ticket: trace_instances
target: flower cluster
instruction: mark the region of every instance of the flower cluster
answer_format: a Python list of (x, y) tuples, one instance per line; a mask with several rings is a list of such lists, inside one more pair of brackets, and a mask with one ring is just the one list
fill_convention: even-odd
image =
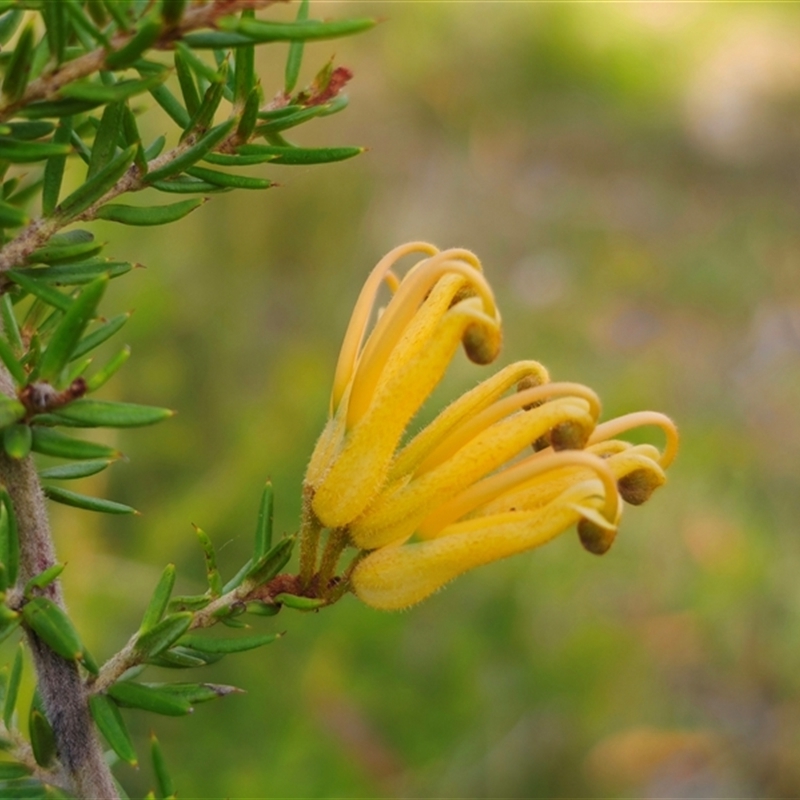
[[(500, 316), (477, 256), (464, 249), (438, 250), (430, 244), (414, 242), (394, 249), (377, 264), (361, 291), (342, 345), (331, 397), (330, 418), (316, 446), (306, 474), (300, 576), (321, 595), (347, 588), (372, 607), (395, 610), (417, 603), (468, 569), (540, 546), (576, 524), (584, 548), (602, 555), (614, 541), (623, 503), (642, 504), (665, 480), (665, 470), (677, 452), (677, 430), (669, 418), (656, 412), (637, 412), (599, 424), (600, 404), (596, 394), (581, 384), (551, 381), (546, 369), (536, 361), (514, 362), (456, 400), (407, 443), (401, 443), (406, 427), (442, 376), (461, 343), (471, 361), (486, 365), (498, 356), (502, 339)], [(663, 452), (649, 444), (634, 444), (615, 438), (629, 429), (648, 425), (660, 426), (667, 436)], [(367, 336), (373, 305), (384, 281), (394, 293)], [(334, 577), (339, 556), (348, 545), (361, 551), (342, 580)], [(392, 270), (401, 257), (416, 253), (419, 261), (400, 279)], [(320, 560), (318, 556), (322, 529), (331, 530)]]

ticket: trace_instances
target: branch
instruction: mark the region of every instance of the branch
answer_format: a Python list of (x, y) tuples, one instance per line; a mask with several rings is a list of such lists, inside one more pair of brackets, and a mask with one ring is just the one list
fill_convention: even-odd
[[(67, 776), (71, 790), (79, 798), (117, 799), (118, 794), (98, 740), (88, 706), (88, 697), (76, 663), (59, 657), (31, 631), (27, 631), (27, 638), (33, 657), (38, 686), (47, 716), (54, 732), (59, 759)], [(57, 563), (41, 485), (31, 457), (16, 461), (2, 453), (0, 457), (0, 479), (4, 483), (11, 498), (17, 518), (20, 547), (20, 567), (19, 582), (24, 585), (28, 580)], [(44, 594), (66, 611), (59, 581), (55, 581), (45, 588)], [(12, 379), (4, 366), (0, 365), (0, 391), (11, 397), (15, 396)]]
[[(36, 218), (14, 238), (0, 249), (0, 274), (23, 263), (28, 256), (41, 247), (60, 229), (76, 222), (93, 220), (101, 206), (122, 194), (147, 188), (145, 181), (146, 174), (133, 164), (117, 183), (103, 196), (77, 216), (72, 218), (60, 218), (57, 213), (50, 218)], [(173, 161), (197, 142), (201, 132), (196, 132), (186, 137), (180, 144), (148, 163), (148, 171), (158, 169)], [(236, 136), (235, 132), (220, 144), (218, 149), (224, 149)]]
[[(19, 100), (0, 106), (0, 122), (12, 118), (19, 110), (32, 102), (57, 98), (60, 89), (68, 84), (92, 74), (102, 69), (108, 56), (126, 45), (133, 37), (135, 33), (119, 33), (112, 38), (110, 50), (102, 47), (64, 64), (30, 83)], [(165, 29), (152, 47), (156, 49), (168, 49), (186, 34), (199, 29), (214, 27), (218, 19), (242, 10), (263, 8), (283, 0), (212, 0), (212, 2), (190, 8), (185, 12), (177, 26)]]
[[(189, 630), (195, 630), (210, 627), (219, 622), (218, 611), (256, 598), (267, 603), (274, 602), (274, 598), (281, 593), (299, 591), (297, 576), (280, 574), (264, 585), (259, 586), (251, 581), (246, 581), (231, 591), (215, 599), (203, 608), (195, 612)], [(96, 678), (88, 680), (88, 688), (92, 695), (104, 691), (114, 683), (129, 669), (142, 663), (143, 657), (136, 647), (139, 633), (132, 636), (123, 648), (105, 663)]]

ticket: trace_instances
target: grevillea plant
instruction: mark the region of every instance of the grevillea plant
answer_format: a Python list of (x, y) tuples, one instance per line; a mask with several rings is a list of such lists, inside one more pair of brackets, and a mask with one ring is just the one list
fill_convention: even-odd
[[(138, 427), (168, 419), (171, 410), (94, 398), (130, 356), (125, 346), (98, 368), (91, 353), (123, 328), (128, 316), (101, 317), (101, 302), (108, 283), (130, 272), (133, 264), (109, 258), (86, 225), (97, 219), (138, 226), (166, 224), (184, 217), (218, 191), (269, 189), (270, 177), (239, 174), (236, 167), (320, 164), (355, 157), (361, 147), (303, 148), (290, 143), (291, 129), (344, 109), (348, 69), (324, 63), (309, 86), (297, 89), (305, 42), (363, 32), (375, 24), (372, 19), (314, 20), (301, 0), (294, 21), (278, 22), (256, 16), (271, 0), (0, 0), (0, 66), (3, 72), (0, 106), (0, 437), (0, 638), (23, 632), (17, 655), (2, 677), (0, 797), (125, 797), (107, 765), (105, 746), (122, 762), (139, 762), (121, 710), (132, 707), (166, 715), (186, 715), (195, 704), (232, 694), (236, 688), (203, 682), (147, 682), (147, 666), (198, 670), (226, 656), (270, 644), (278, 634), (245, 632), (247, 618), (326, 607), (351, 593), (375, 609), (400, 609), (416, 604), (468, 569), (541, 545), (575, 525), (584, 548), (600, 555), (613, 543), (624, 503), (640, 504), (661, 484), (678, 447), (675, 426), (657, 412), (639, 412), (601, 423), (599, 398), (584, 385), (554, 381), (536, 360), (510, 364), (455, 401), (410, 440), (405, 430), (444, 373), (460, 344), (476, 364), (492, 363), (501, 351), (501, 319), (493, 293), (475, 254), (415, 242), (390, 251), (367, 278), (346, 332), (333, 382), (330, 416), (307, 466), (299, 534), (272, 541), (272, 489), (263, 490), (252, 557), (229, 580), (221, 576), (210, 536), (196, 530), (205, 558), (208, 589), (196, 596), (174, 596), (175, 566), (166, 566), (130, 640), (117, 654), (91, 654), (68, 614), (58, 579), (62, 571), (50, 535), (46, 500), (107, 514), (133, 514), (127, 505), (63, 488), (64, 482), (102, 472), (120, 455), (114, 448), (82, 438), (79, 428)], [(285, 73), (278, 81), (255, 74), (255, 47), (288, 42)], [(143, 140), (138, 122), (150, 99), (175, 123), (170, 135)], [(159, 745), (153, 740), (154, 797), (176, 796)], [(618, 439), (628, 428), (657, 425), (667, 434), (663, 448)], [(28, 652), (38, 686), (30, 709), (17, 702)], [(239, 632), (211, 639), (204, 631), (220, 623)], [(375, 321), (371, 314), (385, 283), (389, 301)], [(285, 572), (297, 541), (300, 558), (296, 572)], [(402, 274), (394, 268), (409, 255), (417, 260)], [(158, 201), (160, 193), (185, 196), (173, 202)]]

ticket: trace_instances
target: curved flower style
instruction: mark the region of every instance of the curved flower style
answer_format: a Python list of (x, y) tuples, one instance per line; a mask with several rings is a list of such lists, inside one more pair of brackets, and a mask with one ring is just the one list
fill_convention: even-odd
[[(443, 375), (460, 342), (472, 360), (485, 365), (497, 356), (501, 343), (500, 316), (478, 260), (469, 250), (439, 250), (426, 243), (411, 243), (392, 250), (373, 270), (359, 296), (341, 351), (333, 387), (330, 419), (316, 446), (306, 476), (300, 577), (322, 597), (350, 588), (368, 605), (393, 610), (417, 603), (460, 574), (477, 566), (542, 545), (577, 523), (581, 543), (591, 552), (604, 554), (614, 540), (623, 502), (641, 504), (665, 479), (664, 471), (677, 451), (677, 431), (669, 418), (655, 412), (640, 412), (599, 424), (600, 404), (594, 392), (579, 383), (551, 382), (546, 369), (534, 360), (509, 365), (452, 403), (408, 443), (399, 447), (406, 426)], [(633, 445), (613, 437), (640, 425), (658, 425), (667, 433), (663, 454), (651, 445)], [(366, 330), (379, 287), (385, 280), (394, 294), (367, 337)], [(348, 544), (361, 551), (342, 582), (333, 578), (340, 555)], [(423, 256), (400, 280), (391, 269), (401, 257), (415, 253)], [(317, 552), (322, 528), (331, 531), (318, 569)]]

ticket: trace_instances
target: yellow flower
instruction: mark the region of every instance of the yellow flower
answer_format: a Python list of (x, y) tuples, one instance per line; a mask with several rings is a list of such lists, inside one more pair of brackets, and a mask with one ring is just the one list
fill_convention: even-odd
[[(373, 270), (360, 295), (344, 339), (334, 381), (329, 420), (315, 448), (306, 474), (300, 574), (306, 585), (325, 597), (337, 584), (333, 578), (340, 555), (348, 544), (363, 551), (338, 587), (350, 588), (365, 602), (377, 608), (402, 608), (420, 601), (458, 575), (476, 566), (539, 546), (577, 523), (581, 541), (591, 552), (604, 553), (613, 541), (623, 501), (642, 503), (665, 479), (663, 470), (674, 457), (678, 439), (674, 426), (665, 416), (645, 411), (599, 425), (600, 403), (595, 393), (581, 384), (552, 382), (544, 366), (532, 360), (511, 364), (460, 397), (404, 446), (398, 447), (406, 427), (442, 376), (461, 341), (471, 360), (486, 364), (496, 358), (501, 342), (500, 317), (477, 258), (467, 250), (441, 250), (421, 242), (393, 249)], [(613, 438), (629, 427), (656, 423), (668, 433), (664, 454), (649, 445), (631, 445)], [(385, 280), (394, 294), (367, 337), (371, 313), (379, 287)], [(422, 256), (401, 280), (391, 270), (401, 257), (415, 253)], [(322, 528), (331, 530), (318, 568), (317, 553)], [(533, 445), (532, 454), (519, 457)]]

